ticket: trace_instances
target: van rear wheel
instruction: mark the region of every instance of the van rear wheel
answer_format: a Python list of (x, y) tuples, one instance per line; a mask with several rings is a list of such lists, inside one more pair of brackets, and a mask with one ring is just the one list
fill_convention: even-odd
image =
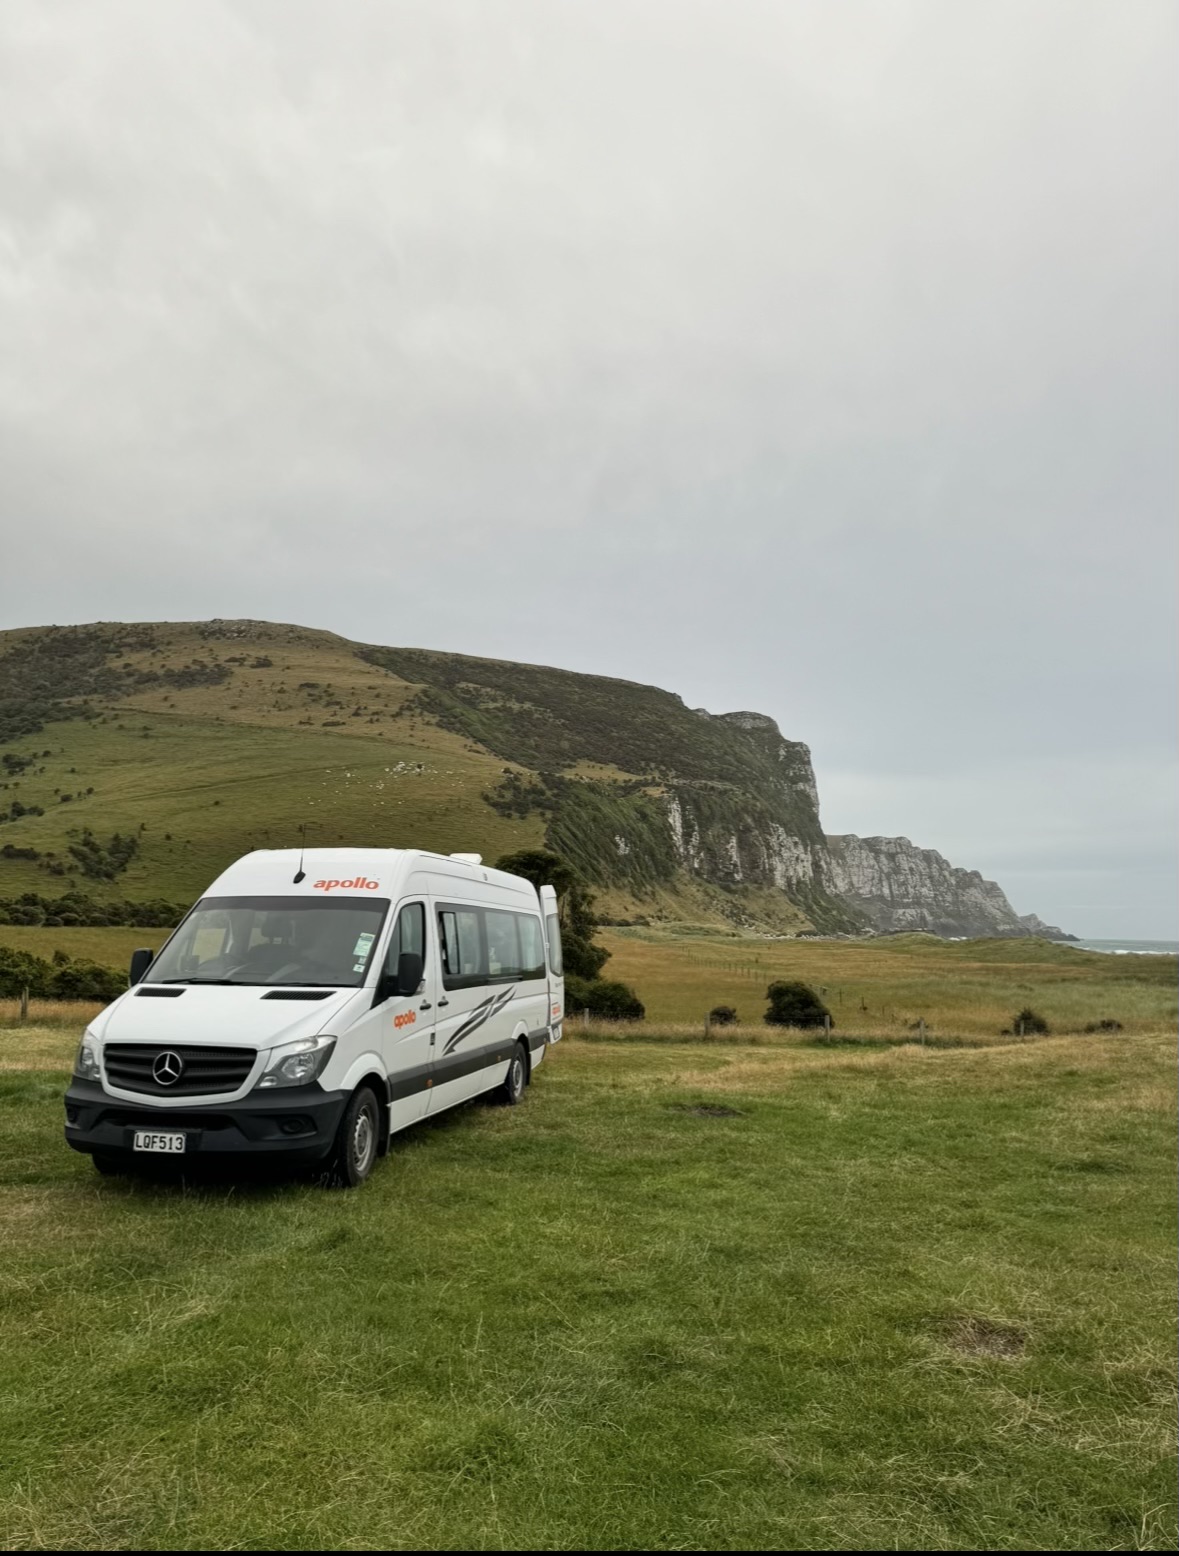
[(357, 1187), (367, 1179), (376, 1160), (380, 1138), (379, 1102), (370, 1087), (362, 1086), (353, 1094), (346, 1107), (339, 1127), (330, 1176), (339, 1187)]
[(521, 1102), (528, 1079), (528, 1056), (523, 1042), (516, 1041), (506, 1077), (500, 1088), (500, 1096), (505, 1105), (514, 1106)]

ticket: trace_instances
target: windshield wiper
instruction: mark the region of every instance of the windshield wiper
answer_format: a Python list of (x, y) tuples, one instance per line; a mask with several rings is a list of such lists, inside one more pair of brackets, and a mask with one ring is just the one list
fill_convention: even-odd
[(192, 978), (185, 977), (160, 980), (161, 983), (170, 984), (244, 986), (266, 986), (256, 982), (226, 978)]
[(272, 983), (264, 986), (271, 987), (325, 988), (337, 989), (351, 986), (338, 983), (313, 982), (301, 980), (284, 980), (277, 983)]

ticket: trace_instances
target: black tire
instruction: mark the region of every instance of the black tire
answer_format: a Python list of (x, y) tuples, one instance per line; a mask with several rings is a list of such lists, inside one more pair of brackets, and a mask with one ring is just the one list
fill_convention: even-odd
[(514, 1048), (506, 1077), (499, 1089), (500, 1100), (507, 1106), (517, 1106), (523, 1099), (525, 1089), (528, 1083), (529, 1060), (527, 1050), (523, 1042), (517, 1041)]
[(362, 1085), (350, 1098), (339, 1127), (329, 1176), (337, 1186), (349, 1188), (360, 1186), (369, 1176), (377, 1158), (380, 1140), (380, 1103), (370, 1087)]
[(117, 1176), (123, 1174), (128, 1170), (119, 1158), (108, 1153), (94, 1152), (92, 1156), (93, 1167), (103, 1176)]

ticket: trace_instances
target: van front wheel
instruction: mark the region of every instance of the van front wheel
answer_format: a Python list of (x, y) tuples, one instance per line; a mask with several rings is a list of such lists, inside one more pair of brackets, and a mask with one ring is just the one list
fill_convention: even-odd
[(379, 1102), (369, 1086), (361, 1086), (350, 1098), (339, 1127), (331, 1176), (340, 1187), (356, 1187), (363, 1183), (370, 1174), (378, 1152), (380, 1133)]
[(519, 1104), (522, 1099), (528, 1079), (528, 1057), (524, 1044), (518, 1041), (514, 1047), (507, 1075), (500, 1089), (501, 1100), (507, 1105), (512, 1106)]

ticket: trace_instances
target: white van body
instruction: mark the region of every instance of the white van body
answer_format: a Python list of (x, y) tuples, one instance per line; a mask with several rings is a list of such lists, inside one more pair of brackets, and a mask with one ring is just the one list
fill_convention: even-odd
[(477, 855), (446, 856), (422, 850), (294, 849), (250, 853), (217, 877), (136, 983), (99, 1015), (85, 1033), (66, 1102), (66, 1140), (107, 1171), (160, 1155), (195, 1157), (252, 1153), (337, 1165), (358, 1093), (375, 1096), (372, 1148), (362, 1178), (393, 1132), (482, 1093), (504, 1088), (511, 1102), (562, 1031), (564, 995), (555, 891), (483, 865)]

